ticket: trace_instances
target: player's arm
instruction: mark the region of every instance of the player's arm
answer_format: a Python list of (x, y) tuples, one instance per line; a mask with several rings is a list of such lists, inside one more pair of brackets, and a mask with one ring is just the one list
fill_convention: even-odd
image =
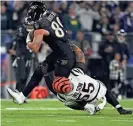
[(71, 46), (76, 56), (76, 63), (75, 68), (79, 68), (83, 70), (84, 73), (85, 71), (85, 58), (84, 54), (80, 48), (74, 44), (71, 44)]
[(76, 55), (76, 62), (80, 63), (84, 63), (85, 65), (85, 58), (84, 54), (80, 48), (74, 44), (71, 44), (71, 46)]
[(42, 43), (43, 39), (44, 36), (48, 36), (50, 34), (49, 31), (42, 29), (37, 29), (39, 30), (35, 30), (33, 34), (33, 41), (27, 43), (27, 45), (29, 49), (36, 53), (38, 52)]

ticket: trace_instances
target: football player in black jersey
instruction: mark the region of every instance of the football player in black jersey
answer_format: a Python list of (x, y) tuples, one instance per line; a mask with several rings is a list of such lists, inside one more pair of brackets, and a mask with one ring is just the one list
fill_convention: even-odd
[(8, 90), (8, 91), (16, 101), (16, 102), (21, 103), (23, 103), (26, 97), (27, 97), (34, 87), (38, 85), (41, 80), (43, 76), (52, 71), (54, 71), (54, 75), (57, 77), (61, 77), (62, 76), (67, 78), (72, 68), (74, 67), (75, 63), (75, 56), (69, 43), (69, 39), (68, 38), (67, 33), (61, 23), (59, 18), (57, 14), (51, 11), (46, 10), (44, 3), (40, 2), (34, 2), (29, 6), (27, 15), (25, 19), (25, 24), (27, 28), (27, 31), (29, 31), (30, 38), (31, 39), (27, 40), (27, 45), (29, 49), (36, 53), (38, 52), (40, 48), (43, 41), (45, 41), (53, 51), (50, 55), (47, 56), (45, 61), (41, 63), (40, 63), (34, 72), (28, 84), (25, 88), (21, 93), (9, 92), (12, 90)]

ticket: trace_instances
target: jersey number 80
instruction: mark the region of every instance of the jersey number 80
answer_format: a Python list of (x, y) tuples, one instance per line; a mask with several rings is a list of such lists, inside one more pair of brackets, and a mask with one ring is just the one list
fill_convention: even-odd
[[(56, 21), (52, 21), (52, 23), (51, 26), (52, 28), (55, 31), (55, 35), (60, 38), (62, 37), (64, 37), (64, 32), (62, 28), (63, 28), (63, 25), (61, 24), (59, 17), (56, 17)], [(57, 22), (56, 22), (57, 21)]]

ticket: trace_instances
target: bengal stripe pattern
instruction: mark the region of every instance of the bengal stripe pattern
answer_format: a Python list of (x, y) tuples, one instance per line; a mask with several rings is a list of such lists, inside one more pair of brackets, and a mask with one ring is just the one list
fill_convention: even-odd
[(63, 94), (68, 93), (72, 90), (72, 86), (71, 83), (68, 78), (62, 77), (56, 77), (58, 78), (54, 78), (56, 79), (54, 80), (52, 85), (54, 90), (58, 93)]
[(78, 76), (82, 74), (83, 76), (84, 74), (82, 70), (78, 68), (75, 68), (71, 70), (71, 72), (74, 76)]

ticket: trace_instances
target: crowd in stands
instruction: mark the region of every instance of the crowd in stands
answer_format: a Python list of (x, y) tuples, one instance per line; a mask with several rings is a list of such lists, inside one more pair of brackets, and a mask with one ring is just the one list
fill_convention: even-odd
[[(114, 33), (116, 33), (118, 29), (123, 29), (127, 32), (132, 32), (133, 30), (133, 2), (129, 1), (76, 1), (62, 1), (64, 2), (59, 1), (55, 1), (55, 2), (50, 1), (45, 3), (48, 9), (51, 9), (57, 13), (58, 13), (66, 29), (71, 35), (72, 33), (74, 38), (76, 33), (76, 32), (82, 29), (83, 30), (98, 32), (104, 35), (106, 35), (110, 30)], [(28, 6), (30, 2), (26, 1), (8, 1), (8, 0), (1, 3), (1, 16), (2, 30), (13, 29), (11, 30), (16, 30), (19, 25), (24, 21), (24, 17), (26, 13), (27, 6)]]
[[(102, 59), (102, 69), (100, 75), (104, 76), (104, 79), (101, 80), (107, 83), (124, 83), (124, 77), (125, 77), (124, 73), (125, 67), (128, 62), (130, 58), (130, 51), (128, 43), (126, 41), (126, 35), (129, 34), (133, 35), (133, 1), (48, 1), (50, 2), (45, 2), (48, 9), (52, 10), (58, 14), (73, 43), (79, 46), (84, 52), (86, 57), (91, 56), (94, 50), (92, 48), (93, 43), (92, 40), (92, 32), (94, 37), (97, 32), (102, 38), (98, 47), (98, 54)], [(13, 37), (12, 33), (24, 22), (24, 17), (27, 13), (26, 10), (30, 2), (26, 1), (12, 1), (6, 0), (8, 1), (2, 1), (1, 6), (1, 28), (4, 32), (6, 29), (6, 34), (2, 34), (2, 45), (6, 47), (6, 43), (11, 42)], [(93, 75), (99, 75), (98, 73)], [(110, 82), (106, 81), (110, 79)], [(112, 89), (115, 86), (111, 86)], [(114, 91), (117, 95), (117, 91)], [(98, 72), (99, 72), (97, 68), (96, 70)], [(120, 86), (116, 88), (121, 88)], [(133, 46), (133, 41), (132, 44)]]

